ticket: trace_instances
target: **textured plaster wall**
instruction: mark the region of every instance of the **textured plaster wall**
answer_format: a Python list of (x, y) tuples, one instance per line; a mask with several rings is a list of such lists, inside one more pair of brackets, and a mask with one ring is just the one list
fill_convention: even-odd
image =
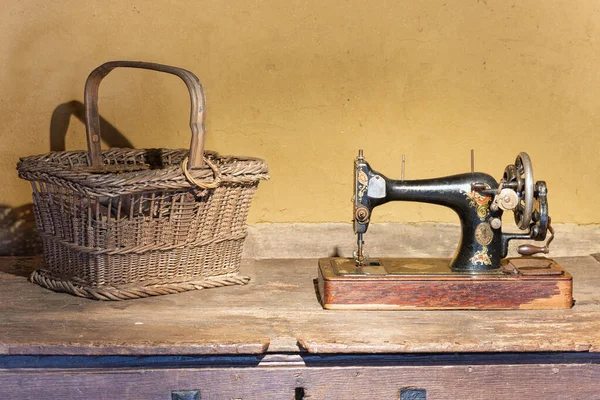
[[(400, 155), (407, 154), (407, 179), (424, 178), (468, 171), (470, 148), (476, 149), (476, 168), (498, 178), (520, 150), (530, 152), (536, 178), (548, 181), (551, 212), (554, 222), (600, 223), (598, 176), (600, 172), (598, 132), (600, 123), (600, 3), (593, 1), (312, 1), (81, 1), (3, 0), (0, 21), (0, 204), (14, 207), (30, 202), (30, 186), (16, 177), (15, 166), (19, 156), (49, 152), (52, 120), (55, 149), (65, 131), (67, 150), (85, 148), (84, 125), (69, 113), (78, 109), (87, 73), (104, 61), (120, 59), (153, 61), (184, 67), (196, 73), (205, 86), (207, 101), (208, 148), (224, 153), (261, 156), (269, 161), (273, 180), (261, 185), (251, 212), (250, 223), (349, 221), (352, 161), (360, 147), (373, 167), (391, 177), (400, 177)], [(187, 127), (189, 104), (184, 85), (177, 78), (151, 72), (115, 71), (101, 85), (100, 114), (136, 147), (187, 147), (189, 140)], [(374, 221), (458, 221), (451, 211), (435, 206), (394, 203), (377, 209)]]

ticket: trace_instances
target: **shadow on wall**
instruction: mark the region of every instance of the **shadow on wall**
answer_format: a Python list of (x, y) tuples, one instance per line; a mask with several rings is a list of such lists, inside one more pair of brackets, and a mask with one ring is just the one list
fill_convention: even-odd
[[(42, 254), (42, 244), (35, 223), (33, 204), (27, 204), (20, 207), (14, 208), (4, 205), (0, 205), (0, 256), (29, 256)], [(58, 105), (52, 115), (50, 125), (50, 151), (65, 151), (66, 136), (72, 116), (74, 116), (83, 123), (85, 122), (85, 111), (84, 104), (79, 101), (75, 100)], [(119, 147), (132, 148), (133, 146), (128, 139), (104, 118), (100, 117), (100, 123), (102, 139), (109, 147)]]
[[(74, 116), (85, 124), (85, 109), (84, 104), (76, 100), (68, 102), (61, 104), (54, 109), (50, 124), (50, 151), (63, 151), (66, 149), (65, 140), (71, 117)], [(133, 148), (132, 143), (118, 130), (100, 115), (100, 130), (103, 141), (110, 147)]]
[(42, 247), (35, 223), (32, 204), (28, 204), (23, 206), (15, 208), (0, 205), (0, 256), (27, 256), (41, 254)]

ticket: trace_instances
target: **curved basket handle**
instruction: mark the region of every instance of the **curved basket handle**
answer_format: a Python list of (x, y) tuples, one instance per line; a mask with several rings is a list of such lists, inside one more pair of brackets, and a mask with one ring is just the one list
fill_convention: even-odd
[(203, 164), (203, 155), (205, 136), (204, 116), (205, 100), (202, 87), (198, 79), (194, 74), (187, 70), (171, 66), (153, 63), (130, 61), (112, 61), (99, 66), (90, 73), (85, 84), (84, 97), (88, 149), (92, 166), (100, 168), (103, 164), (101, 155), (100, 138), (100, 126), (98, 110), (98, 94), (100, 81), (114, 69), (119, 67), (149, 69), (176, 75), (184, 81), (190, 93), (191, 110), (190, 115), (190, 126), (192, 134), (188, 168), (200, 168)]

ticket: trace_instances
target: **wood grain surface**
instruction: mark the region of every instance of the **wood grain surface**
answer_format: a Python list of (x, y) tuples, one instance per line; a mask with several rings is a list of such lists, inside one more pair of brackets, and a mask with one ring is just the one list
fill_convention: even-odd
[(573, 276), (575, 307), (569, 310), (469, 311), (356, 311), (322, 310), (315, 289), (317, 260), (268, 260), (244, 261), (241, 272), (253, 278), (249, 285), (206, 290), (159, 297), (119, 302), (100, 302), (49, 291), (28, 282), (26, 276), (38, 264), (39, 258), (0, 258), (0, 354), (105, 355), (109, 354), (140, 355), (158, 354), (183, 355), (222, 354), (259, 354), (265, 352), (355, 353), (413, 353), (574, 351), (579, 352), (600, 352), (600, 264), (593, 257), (561, 258), (557, 259)]
[(344, 399), (400, 399), (401, 390), (421, 389), (425, 391), (427, 400), (469, 399), (492, 400), (520, 399), (535, 400), (594, 400), (600, 398), (597, 382), (600, 378), (600, 364), (551, 364), (547, 365), (477, 365), (398, 367), (362, 367), (316, 368), (298, 367), (187, 369), (48, 370), (26, 370), (0, 371), (0, 393), (6, 398), (58, 400), (66, 399), (129, 400), (160, 400), (171, 399), (171, 391), (200, 391), (202, 400), (281, 400), (304, 399), (321, 400)]

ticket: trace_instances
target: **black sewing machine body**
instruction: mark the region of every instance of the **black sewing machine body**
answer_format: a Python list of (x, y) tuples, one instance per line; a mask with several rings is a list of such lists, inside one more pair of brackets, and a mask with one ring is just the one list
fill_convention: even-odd
[(508, 241), (512, 239), (528, 239), (545, 240), (548, 222), (545, 182), (537, 182), (536, 198), (543, 211), (538, 211), (535, 218), (540, 222), (527, 234), (511, 234), (503, 233), (501, 224), (503, 211), (500, 207), (492, 208), (491, 204), (498, 189), (498, 182), (490, 175), (483, 173), (467, 173), (431, 179), (415, 180), (392, 180), (373, 170), (365, 160), (357, 159), (355, 165), (355, 198), (354, 229), (356, 234), (363, 234), (367, 232), (370, 217), (374, 208), (391, 201), (407, 201), (420, 202), (445, 206), (455, 211), (459, 218), (461, 226), (461, 239), (454, 257), (450, 263), (451, 269), (455, 271), (486, 271), (500, 268), (500, 260), (508, 254)]
[[(565, 308), (572, 304), (570, 275), (552, 260), (541, 257), (526, 257), (515, 259), (506, 259), (509, 241), (516, 239), (541, 241), (546, 239), (548, 230), (552, 234), (544, 247), (527, 244), (520, 246), (518, 252), (526, 256), (547, 252), (554, 233), (548, 214), (547, 189), (544, 181), (534, 181), (530, 158), (526, 153), (520, 153), (514, 164), (508, 165), (500, 181), (485, 173), (473, 172), (430, 179), (404, 180), (404, 169), (400, 180), (391, 179), (371, 168), (360, 151), (354, 165), (353, 227), (357, 238), (357, 250), (352, 258), (332, 258), (319, 260), (319, 288), (324, 308), (409, 308), (413, 309), (464, 308)], [(364, 248), (364, 236), (367, 232), (374, 209), (380, 205), (397, 201), (409, 201), (441, 205), (452, 209), (459, 217), (461, 228), (461, 238), (454, 256), (451, 260), (435, 259), (413, 259), (368, 258)], [(503, 232), (503, 212), (513, 210), (516, 224), (521, 232)], [(412, 290), (424, 290), (429, 297), (414, 293), (408, 294)], [(397, 245), (402, 246), (400, 237)]]

